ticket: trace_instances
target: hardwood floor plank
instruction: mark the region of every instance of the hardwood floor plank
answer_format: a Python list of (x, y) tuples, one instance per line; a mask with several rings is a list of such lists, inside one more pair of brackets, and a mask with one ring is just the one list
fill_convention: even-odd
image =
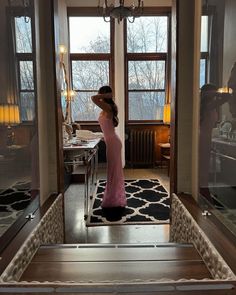
[(201, 261), (153, 261), (134, 262), (130, 261), (128, 262), (32, 262), (21, 277), (20, 281), (41, 281), (39, 282), (48, 281), (64, 281), (87, 282), (97, 282), (112, 281), (129, 282), (139, 280), (144, 281), (164, 279), (170, 279), (177, 280), (182, 278), (189, 279), (197, 279), (212, 278), (204, 263)]
[(121, 261), (139, 261), (143, 260), (148, 261), (153, 261), (157, 260), (161, 261), (182, 260), (201, 260), (200, 256), (194, 247), (174, 247), (176, 246), (168, 247), (164, 246), (156, 248), (131, 248), (133, 249), (125, 248), (70, 248), (40, 248), (34, 257), (32, 262), (45, 262), (49, 261), (53, 262), (64, 262), (68, 261), (72, 262), (81, 261)]

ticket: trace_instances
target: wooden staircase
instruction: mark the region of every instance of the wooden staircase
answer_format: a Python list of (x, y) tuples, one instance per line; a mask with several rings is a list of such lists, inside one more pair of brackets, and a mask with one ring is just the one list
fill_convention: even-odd
[(58, 281), (63, 282), (71, 281), (78, 282), (90, 282), (99, 284), (103, 282), (111, 283), (116, 282), (122, 283), (155, 281), (162, 280), (167, 280), (193, 279), (197, 280), (208, 279), (212, 279), (211, 275), (202, 259), (192, 244), (185, 244), (168, 243), (164, 244), (158, 244), (152, 245), (141, 244), (135, 245), (131, 244), (117, 245), (104, 244), (96, 245), (89, 244), (71, 245), (59, 245), (41, 246), (24, 272), (20, 281), (34, 281), (43, 282), (47, 281), (52, 282)]

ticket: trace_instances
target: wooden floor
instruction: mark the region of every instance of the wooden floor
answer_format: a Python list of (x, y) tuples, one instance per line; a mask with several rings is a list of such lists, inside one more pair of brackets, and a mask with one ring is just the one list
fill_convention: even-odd
[[(104, 243), (150, 243), (169, 242), (169, 224), (161, 225), (126, 225), (104, 226), (85, 227), (83, 204), (83, 185), (79, 184), (71, 184), (65, 194), (65, 242), (70, 244), (77, 243), (91, 243), (95, 244)], [(169, 179), (166, 168), (157, 168), (153, 169), (124, 169), (125, 179), (144, 179), (153, 178), (158, 179), (168, 192), (169, 190)], [(98, 172), (98, 179), (106, 179), (106, 171), (104, 167), (99, 167)]]
[(189, 279), (211, 279), (212, 276), (193, 245), (187, 244), (164, 243), (153, 245), (110, 245), (104, 246), (91, 245), (79, 246), (73, 245), (69, 246), (63, 245), (41, 246), (28, 266), (21, 278), (24, 281), (38, 281), (42, 282), (49, 281), (60, 281), (64, 282), (68, 281), (81, 282), (85, 283), (91, 282), (100, 284), (106, 282), (119, 282), (124, 283), (140, 281), (156, 281), (165, 279), (178, 280), (182, 278)]

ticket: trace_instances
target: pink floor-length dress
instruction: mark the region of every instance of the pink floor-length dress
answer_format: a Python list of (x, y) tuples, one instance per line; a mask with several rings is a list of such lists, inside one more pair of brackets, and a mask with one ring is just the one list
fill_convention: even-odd
[(102, 202), (102, 208), (121, 207), (125, 207), (127, 203), (126, 199), (124, 183), (124, 178), (122, 164), (121, 155), (121, 151), (122, 145), (121, 141), (115, 132), (115, 129), (113, 123), (112, 118), (108, 118), (103, 114), (101, 113), (98, 120), (104, 135), (104, 140), (106, 144), (107, 169), (107, 181)]

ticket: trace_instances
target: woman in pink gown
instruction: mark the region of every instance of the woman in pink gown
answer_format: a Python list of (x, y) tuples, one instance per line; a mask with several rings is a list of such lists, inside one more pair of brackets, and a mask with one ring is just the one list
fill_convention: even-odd
[(102, 109), (98, 120), (104, 136), (104, 140), (106, 144), (107, 168), (107, 180), (104, 194), (102, 202), (102, 209), (124, 209), (127, 203), (126, 198), (125, 192), (123, 170), (122, 166), (121, 153), (122, 144), (120, 140), (115, 131), (115, 128), (118, 124), (118, 120), (117, 116), (118, 112), (117, 107), (112, 98), (112, 89), (108, 86), (102, 86), (99, 90), (97, 95), (92, 96), (92, 100), (96, 105)]

